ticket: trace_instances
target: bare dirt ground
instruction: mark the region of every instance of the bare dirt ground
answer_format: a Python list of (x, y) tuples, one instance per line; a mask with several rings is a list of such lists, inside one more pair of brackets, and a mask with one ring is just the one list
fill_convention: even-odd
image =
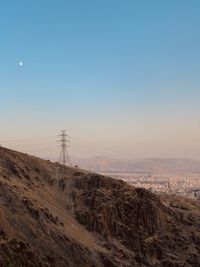
[[(157, 196), (144, 189), (136, 189), (121, 181), (99, 175), (74, 168), (64, 168), (60, 165), (0, 147), (0, 266), (5, 267), (9, 266), (18, 267), (41, 267), (45, 266), (60, 267), (73, 266), (90, 267), (113, 266), (117, 267), (150, 266), (160, 266), (179, 267), (200, 266), (200, 204), (194, 201), (173, 196)], [(62, 173), (61, 179), (58, 183), (56, 173)]]

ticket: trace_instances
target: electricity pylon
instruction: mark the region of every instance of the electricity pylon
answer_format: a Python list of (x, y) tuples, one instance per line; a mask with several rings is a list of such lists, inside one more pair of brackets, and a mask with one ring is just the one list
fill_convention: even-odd
[(61, 150), (59, 159), (59, 163), (60, 163), (64, 166), (72, 166), (70, 159), (69, 153), (68, 150), (69, 145), (68, 147), (69, 140), (67, 138), (70, 136), (68, 135), (67, 135), (65, 130), (62, 130), (60, 135), (58, 135), (62, 138), (61, 139), (57, 141), (61, 143), (60, 147), (61, 145)]
[(58, 162), (62, 165), (62, 167), (56, 166), (56, 181), (58, 185), (64, 177), (64, 172), (65, 166), (72, 166), (69, 155), (68, 149), (69, 145), (68, 146), (69, 140), (66, 138), (70, 137), (67, 135), (65, 130), (62, 130), (60, 135), (58, 135), (62, 138), (56, 142), (59, 142), (60, 144), (61, 149), (59, 158)]

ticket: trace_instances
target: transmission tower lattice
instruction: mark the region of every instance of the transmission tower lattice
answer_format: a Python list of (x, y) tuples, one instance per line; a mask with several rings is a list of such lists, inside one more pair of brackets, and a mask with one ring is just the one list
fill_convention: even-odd
[(61, 139), (57, 141), (60, 142), (61, 150), (59, 158), (59, 163), (63, 165), (64, 166), (72, 166), (70, 158), (68, 149), (69, 147), (69, 145), (68, 145), (70, 141), (68, 140), (69, 136), (70, 135), (67, 135), (65, 130), (62, 130), (60, 135), (58, 135), (62, 138)]

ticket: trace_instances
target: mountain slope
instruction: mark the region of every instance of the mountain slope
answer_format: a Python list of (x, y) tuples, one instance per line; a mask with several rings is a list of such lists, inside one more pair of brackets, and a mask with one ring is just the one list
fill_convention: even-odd
[[(123, 182), (77, 169), (67, 167), (63, 170), (63, 166), (0, 147), (0, 266), (22, 266), (31, 267), (56, 266), (60, 267), (73, 266), (100, 266), (127, 266), (200, 266), (200, 204), (194, 201), (170, 196), (157, 196), (145, 190), (132, 187)], [(57, 172), (62, 173), (62, 179), (57, 183)]]

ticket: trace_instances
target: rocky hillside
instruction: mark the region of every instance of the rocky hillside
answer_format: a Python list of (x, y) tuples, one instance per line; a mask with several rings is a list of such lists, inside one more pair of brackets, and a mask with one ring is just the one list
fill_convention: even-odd
[(63, 166), (0, 147), (0, 266), (5, 267), (68, 267), (101, 267), (106, 266), (110, 267), (159, 266), (179, 267), (200, 266), (200, 204), (191, 200), (170, 196), (157, 196), (144, 189), (137, 189), (117, 180), (87, 172), (74, 168), (61, 168)]

